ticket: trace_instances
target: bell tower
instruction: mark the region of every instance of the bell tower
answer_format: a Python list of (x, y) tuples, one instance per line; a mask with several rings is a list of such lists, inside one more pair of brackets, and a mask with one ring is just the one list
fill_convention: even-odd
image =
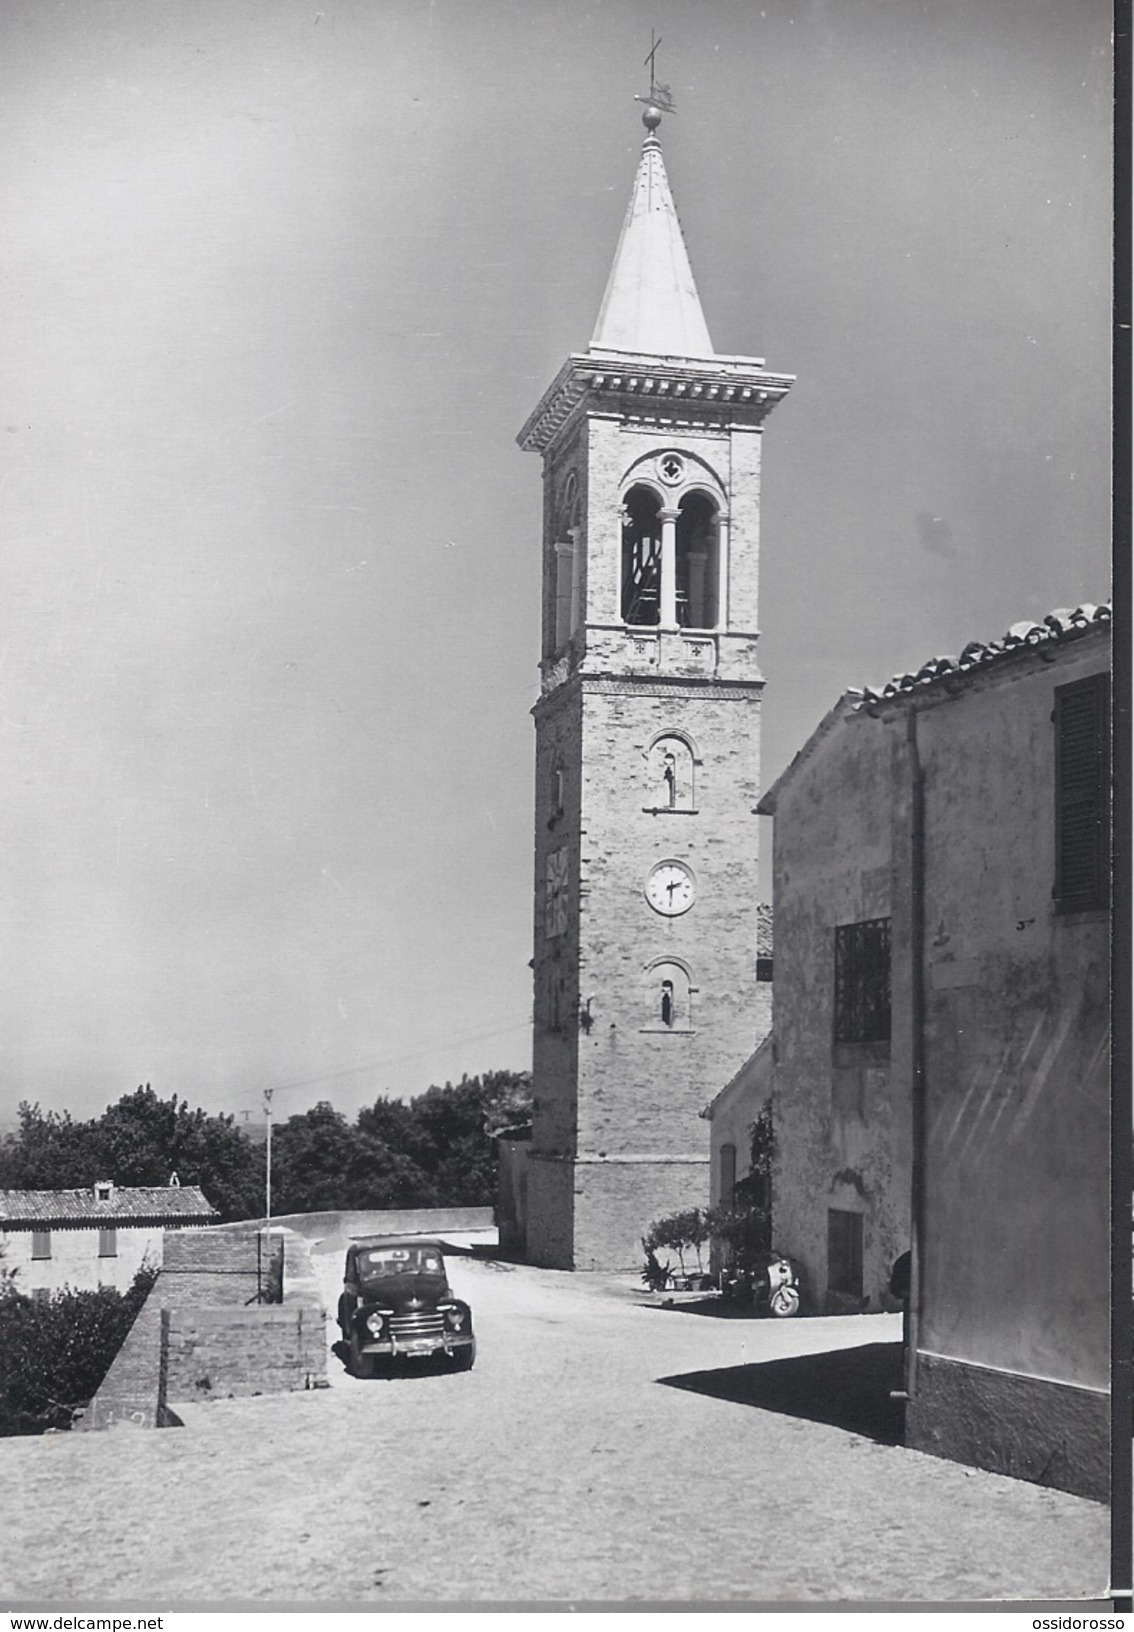
[(761, 678), (757, 655), (760, 464), (763, 422), (793, 382), (758, 359), (714, 354), (669, 187), (657, 132), (665, 97), (653, 88), (643, 116), (647, 134), (599, 318), (588, 350), (570, 356), (519, 434), (520, 447), (542, 454), (544, 488), (541, 695), (536, 707), (533, 1130), (528, 1169), (527, 1254), (530, 1262), (561, 1268), (626, 1268), (641, 1262), (640, 1237), (657, 1216), (709, 1202), (708, 1126), (698, 1113), (750, 1055), (756, 1038), (757, 820)]

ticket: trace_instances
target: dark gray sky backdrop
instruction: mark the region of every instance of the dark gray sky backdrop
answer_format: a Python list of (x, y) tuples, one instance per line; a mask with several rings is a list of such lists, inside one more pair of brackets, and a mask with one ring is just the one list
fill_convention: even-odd
[(0, 318), (5, 366), (0, 499), (0, 776), (4, 872), (0, 921), (1, 1118), (23, 1097), (88, 1116), (143, 1080), (213, 1109), (257, 1108), (262, 1086), (302, 1083), (275, 1101), (282, 1115), (327, 1096), (343, 1109), (487, 1067), (529, 1063), (533, 724), (538, 638), (539, 463), (513, 437), (566, 355), (589, 341), (644, 135), (635, 103), (652, 25), (680, 112), (662, 128), (666, 162), (715, 346), (799, 375), (766, 433), (762, 599), (766, 786), (842, 691), (1109, 589), (1110, 11), (1095, 0), (309, 0), (7, 0), (0, 14)]

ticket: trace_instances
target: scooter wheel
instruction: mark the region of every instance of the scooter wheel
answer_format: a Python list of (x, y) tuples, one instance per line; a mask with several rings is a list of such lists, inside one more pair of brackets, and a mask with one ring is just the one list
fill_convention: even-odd
[(800, 1307), (799, 1291), (794, 1287), (790, 1286), (780, 1286), (772, 1294), (769, 1301), (770, 1312), (776, 1317), (784, 1318), (796, 1315)]

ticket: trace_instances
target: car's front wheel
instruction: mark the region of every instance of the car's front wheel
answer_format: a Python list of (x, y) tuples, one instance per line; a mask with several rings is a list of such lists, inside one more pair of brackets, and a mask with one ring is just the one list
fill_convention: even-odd
[(471, 1344), (456, 1350), (450, 1355), (448, 1361), (449, 1369), (456, 1371), (466, 1371), (472, 1369), (475, 1360), (476, 1350), (475, 1339)]
[(372, 1379), (375, 1375), (375, 1356), (363, 1352), (360, 1339), (357, 1332), (352, 1331), (349, 1341), (349, 1369), (352, 1375), (361, 1379)]

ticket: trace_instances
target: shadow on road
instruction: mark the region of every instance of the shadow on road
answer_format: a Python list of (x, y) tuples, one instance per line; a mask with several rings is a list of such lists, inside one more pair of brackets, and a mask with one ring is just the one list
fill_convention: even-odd
[(646, 1301), (646, 1296), (642, 1295), (641, 1307), (654, 1309), (662, 1312), (691, 1314), (714, 1319), (733, 1320), (749, 1320), (768, 1318), (765, 1311), (755, 1309), (750, 1301), (729, 1300), (715, 1294), (683, 1298), (666, 1298), (660, 1302)]
[(898, 1343), (869, 1345), (717, 1370), (696, 1372), (658, 1379), (664, 1385), (834, 1426), (884, 1444), (903, 1443), (903, 1404), (889, 1398), (890, 1390), (902, 1388), (902, 1345)]

